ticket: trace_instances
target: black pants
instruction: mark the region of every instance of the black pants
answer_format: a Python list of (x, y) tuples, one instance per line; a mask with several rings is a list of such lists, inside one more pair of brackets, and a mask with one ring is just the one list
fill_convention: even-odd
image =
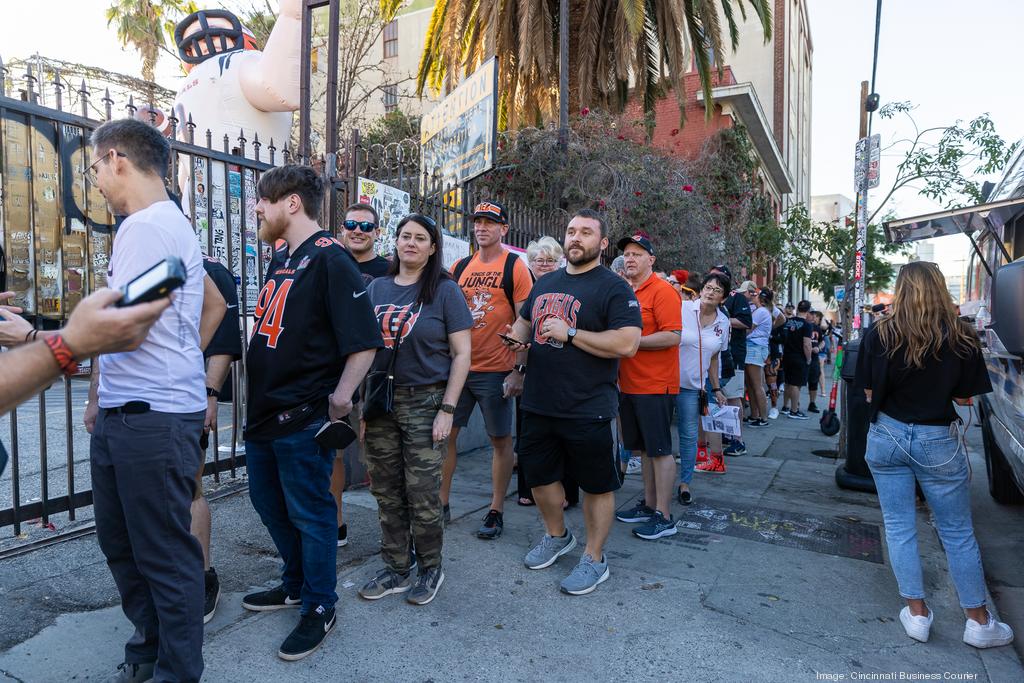
[(814, 353), (808, 371), (808, 377), (807, 384), (810, 396), (810, 402), (813, 403), (818, 390), (819, 383), (821, 378), (821, 370), (819, 357)]
[(139, 414), (116, 414), (101, 409), (91, 440), (91, 470), (97, 538), (121, 596), (122, 609), (136, 630), (125, 646), (125, 662), (134, 663), (157, 662), (153, 681), (198, 682), (203, 670), (202, 652), (204, 587), (203, 556), (199, 541), (190, 534), (191, 510), (196, 474), (201, 461), (199, 441), (205, 413), (177, 414), (150, 412)]
[[(571, 507), (579, 504), (579, 486), (568, 472), (562, 480), (566, 501)], [(532, 490), (527, 483), (525, 478), (524, 469), (520, 463), (517, 469), (517, 497), (534, 501)], [(522, 428), (522, 411), (520, 407), (520, 399), (518, 396), (515, 400), (515, 414), (516, 436), (515, 451), (519, 453), (518, 444)]]

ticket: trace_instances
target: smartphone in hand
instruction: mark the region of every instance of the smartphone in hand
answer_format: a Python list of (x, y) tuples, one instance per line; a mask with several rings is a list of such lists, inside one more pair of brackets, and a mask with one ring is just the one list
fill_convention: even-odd
[(124, 307), (157, 300), (166, 297), (173, 291), (181, 287), (187, 279), (187, 272), (181, 259), (176, 257), (168, 257), (135, 278), (123, 288), (123, 297), (115, 306)]

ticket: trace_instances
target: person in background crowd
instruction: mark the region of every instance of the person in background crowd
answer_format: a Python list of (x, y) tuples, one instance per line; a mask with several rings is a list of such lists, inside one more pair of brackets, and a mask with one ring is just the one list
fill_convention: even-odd
[(107, 278), (111, 288), (121, 288), (169, 256), (182, 260), (187, 272), (186, 282), (174, 293), (174, 301), (135, 352), (101, 355), (92, 373), (89, 400), (83, 420), (91, 438), (90, 450), (92, 486), (97, 538), (120, 593), (123, 611), (135, 627), (116, 681), (149, 680), (199, 681), (203, 670), (203, 553), (199, 542), (190, 532), (190, 509), (195, 493), (195, 476), (202, 459), (199, 443), (207, 410), (200, 333), (204, 280), (201, 251), (188, 220), (168, 197), (163, 180), (171, 156), (168, 142), (154, 127), (129, 119), (106, 122), (92, 133), (93, 163), (88, 172), (114, 214), (127, 216), (114, 239)]
[(617, 275), (625, 279), (625, 262), (624, 257), (620, 255), (615, 258), (612, 262), (610, 266), (610, 270)]
[[(380, 235), (379, 216), (373, 205), (362, 203), (355, 203), (348, 206), (343, 224), (341, 242), (353, 257), (364, 280), (367, 284), (375, 278), (388, 274), (389, 261), (376, 253), (376, 243)], [(348, 542), (348, 530), (343, 516), (342, 495), (346, 485), (346, 468), (344, 458), (344, 451), (338, 451), (335, 458), (331, 478), (331, 494), (335, 498), (337, 509), (337, 547), (345, 547)], [(351, 420), (358, 422), (361, 410), (357, 402), (353, 407)]]
[(759, 295), (760, 299), (760, 305), (772, 312), (772, 329), (769, 335), (769, 355), (764, 367), (765, 383), (767, 387), (770, 406), (767, 417), (771, 420), (777, 419), (780, 413), (777, 406), (780, 390), (784, 377), (781, 368), (782, 349), (780, 331), (786, 320), (783, 311), (774, 304), (774, 293), (768, 287), (762, 287)]
[(750, 427), (768, 426), (764, 372), (764, 366), (767, 360), (769, 340), (773, 322), (771, 310), (761, 305), (760, 290), (753, 281), (748, 280), (741, 284), (739, 291), (746, 297), (751, 309), (752, 325), (747, 340), (747, 356), (745, 362), (745, 389), (750, 405), (750, 415), (745, 421)]
[[(618, 454), (620, 479), (624, 481), (624, 476), (640, 474), (642, 465), (639, 455), (635, 455), (623, 446), (621, 420), (617, 414), (615, 421), (616, 449)], [(625, 267), (625, 258), (621, 255), (613, 259), (610, 268), (614, 273), (626, 280)]]
[(504, 502), (513, 470), (514, 453), (512, 433), (514, 398), (520, 395), (526, 370), (526, 352), (513, 353), (498, 335), (518, 317), (519, 309), (531, 290), (532, 277), (525, 262), (503, 246), (502, 241), (509, 231), (509, 215), (507, 209), (497, 202), (485, 201), (476, 206), (473, 215), (473, 229), (478, 248), (477, 252), (453, 265), (453, 277), (462, 290), (473, 317), (472, 342), (473, 355), (470, 372), (457, 402), (451, 437), (447, 443), (447, 455), (443, 468), (441, 498), (446, 523), (450, 518), (449, 497), (457, 463), (457, 437), (460, 430), (468, 425), (474, 409), (478, 404), (493, 449), (491, 462), (492, 496), (489, 509), (477, 531), (477, 538), (496, 539), (503, 533)]
[(625, 280), (600, 266), (600, 254), (608, 246), (607, 223), (602, 215), (586, 208), (572, 216), (564, 236), (568, 266), (537, 281), (514, 326), (509, 331), (509, 343), (520, 349), (528, 346), (531, 373), (527, 375), (523, 400), (524, 415), (520, 459), (544, 522), (546, 535), (523, 559), (528, 568), (539, 570), (550, 566), (576, 546), (576, 538), (566, 527), (562, 505), (565, 497), (560, 480), (568, 470), (585, 492), (584, 513), (587, 546), (576, 568), (560, 583), (561, 591), (575, 596), (590, 593), (611, 575), (603, 549), (614, 517), (614, 491), (621, 487), (613, 452), (612, 420), (618, 411), (617, 375), (619, 358), (632, 357), (638, 349), (642, 324), (639, 304)]
[(809, 363), (808, 378), (808, 384), (809, 401), (807, 411), (811, 413), (821, 413), (815, 402), (816, 396), (824, 396), (823, 387), (821, 382), (822, 370), (820, 357), (823, 346), (823, 335), (821, 325), (821, 313), (813, 310), (808, 313), (808, 320), (812, 327), (811, 345), (812, 355)]
[(270, 245), (282, 240), (268, 267), (266, 281), (258, 297), (247, 355), (248, 395), (245, 436), (250, 499), (283, 559), (282, 585), (244, 596), (241, 606), (254, 612), (299, 607), (299, 623), (281, 644), (277, 656), (288, 661), (299, 660), (316, 650), (335, 626), (337, 533), (337, 506), (329, 485), (336, 451), (321, 446), (315, 439), (324, 424), (348, 419), (355, 393), (383, 342), (359, 270), (340, 242), (317, 223), (325, 189), (321, 177), (309, 166), (285, 165), (265, 171), (258, 182), (259, 238)]
[(942, 273), (934, 263), (918, 261), (903, 266), (897, 279), (891, 314), (881, 318), (865, 334), (858, 357), (855, 386), (862, 386), (871, 411), (865, 458), (877, 486), (891, 566), (906, 606), (900, 611), (900, 620), (908, 637), (926, 643), (935, 616), (925, 602), (925, 585), (918, 551), (915, 488), (919, 484), (928, 503), (947, 558), (949, 570), (966, 617), (962, 641), (978, 649), (1011, 644), (1014, 635), (1010, 626), (997, 620), (987, 608), (987, 593), (982, 561), (973, 528), (970, 498), (970, 471), (963, 424), (953, 405), (969, 405), (973, 396), (993, 391), (976, 333), (958, 318)]
[(784, 307), (784, 314), (788, 320), (789, 318), (793, 317), (795, 313), (795, 309), (794, 304), (790, 303), (786, 303)]
[(653, 540), (676, 533), (675, 521), (671, 513), (672, 490), (676, 479), (671, 430), (672, 413), (679, 387), (679, 342), (681, 327), (681, 299), (672, 285), (652, 273), (655, 256), (653, 244), (644, 233), (620, 239), (617, 246), (624, 254), (627, 278), (640, 305), (643, 326), (638, 351), (633, 357), (622, 359), (619, 364), (619, 411), (625, 447), (641, 456), (645, 496), (631, 509), (617, 514), (618, 521), (642, 524), (633, 530), (634, 535), (645, 540)]
[[(723, 365), (721, 376), (724, 382), (721, 388), (728, 405), (739, 407), (742, 414), (745, 389), (745, 375), (744, 370), (746, 362), (746, 336), (753, 323), (749, 302), (743, 292), (736, 291), (729, 293), (723, 304), (730, 319), (730, 353), (722, 356)], [(731, 440), (723, 453), (728, 456), (741, 456), (746, 454), (747, 450), (741, 436)], [(731, 272), (726, 266), (720, 265), (712, 268), (709, 272), (723, 274), (732, 282)]]
[[(527, 259), (534, 281), (538, 280), (545, 275), (556, 270), (561, 267), (564, 255), (562, 247), (555, 239), (549, 236), (544, 236), (537, 240), (530, 242), (527, 248)], [(531, 490), (525, 480), (524, 469), (518, 466), (517, 474), (518, 504), (522, 506), (531, 506), (535, 504)], [(578, 504), (579, 500), (579, 487), (567, 472), (562, 482), (566, 500), (563, 506), (566, 510)], [(518, 455), (518, 436), (522, 431), (522, 412), (520, 408), (521, 398), (516, 397), (516, 451)]]
[(698, 428), (700, 421), (699, 393), (709, 385), (713, 395), (707, 398), (725, 404), (725, 397), (721, 389), (720, 358), (722, 353), (729, 353), (729, 336), (731, 321), (721, 307), (732, 284), (726, 275), (717, 271), (708, 274), (702, 284), (700, 300), (682, 303), (682, 330), (679, 349), (680, 377), (680, 392), (677, 398), (677, 425), (680, 449), (680, 463), (677, 498), (682, 505), (692, 504), (692, 495), (689, 488), (694, 471), (725, 473), (724, 459), (721, 452), (714, 452), (706, 463), (696, 463)]
[(785, 393), (783, 411), (789, 418), (807, 420), (807, 415), (800, 410), (800, 396), (802, 387), (807, 384), (809, 367), (813, 357), (812, 346), (813, 327), (809, 321), (810, 301), (802, 300), (798, 303), (796, 315), (789, 318), (782, 329), (784, 337), (782, 366), (785, 377)]
[[(365, 421), (365, 441), (371, 492), (378, 504), (381, 533), (381, 554), (385, 566), (358, 591), (363, 599), (376, 600), (391, 594), (408, 592), (407, 602), (424, 606), (434, 599), (445, 578), (442, 567), (443, 521), (440, 494), (445, 443), (451, 436), (456, 403), (470, 371), (472, 317), (460, 288), (443, 269), (443, 239), (432, 217), (412, 213), (401, 220), (397, 228), (395, 251), (388, 276), (371, 281), (368, 290), (382, 335), (394, 358), (394, 407), (390, 413)], [(413, 544), (420, 571), (413, 582)]]
[[(214, 284), (219, 296), (224, 300), (224, 309), (217, 327), (207, 343), (202, 344), (206, 366), (206, 393), (208, 402), (203, 434), (199, 442), (204, 456), (196, 475), (196, 492), (191, 508), (191, 532), (200, 542), (203, 552), (205, 577), (204, 623), (208, 623), (214, 615), (220, 596), (220, 584), (216, 571), (211, 564), (210, 551), (212, 521), (209, 505), (203, 493), (202, 481), (205, 465), (205, 452), (210, 442), (210, 435), (216, 431), (219, 405), (224, 387), (229, 385), (232, 363), (242, 358), (242, 346), (236, 282), (234, 276), (218, 259), (204, 256), (203, 265), (208, 280)], [(203, 324), (201, 319), (201, 338)]]

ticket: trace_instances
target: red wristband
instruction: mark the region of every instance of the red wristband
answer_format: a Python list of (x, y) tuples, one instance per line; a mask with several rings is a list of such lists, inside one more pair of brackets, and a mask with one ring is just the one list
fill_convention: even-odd
[(46, 337), (44, 341), (50, 349), (63, 374), (67, 376), (73, 375), (78, 370), (78, 365), (71, 351), (60, 334)]

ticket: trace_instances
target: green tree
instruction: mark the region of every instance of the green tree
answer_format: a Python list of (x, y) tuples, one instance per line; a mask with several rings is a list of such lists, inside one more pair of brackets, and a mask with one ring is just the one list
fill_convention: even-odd
[(267, 40), (276, 22), (277, 12), (268, 0), (253, 0), (239, 6), (238, 16), (242, 24), (252, 32), (258, 46), (262, 47), (266, 45)]
[[(715, 72), (720, 73), (726, 34), (734, 51), (739, 40), (736, 10), (746, 21), (748, 6), (759, 22), (765, 43), (772, 38), (772, 17), (770, 0), (695, 0), (684, 2), (655, 2), (651, 0), (569, 0), (569, 88), (571, 108), (598, 107), (619, 111), (632, 93), (642, 100), (644, 112), (652, 112), (655, 102), (671, 87), (680, 106), (681, 119), (685, 100), (683, 78), (695, 62), (709, 117), (712, 105), (711, 89)], [(465, 75), (493, 56), (497, 57), (502, 108), (508, 128), (557, 119), (559, 2), (555, 0), (436, 0), (428, 28), (418, 72), (418, 92), (421, 96), (427, 87), (436, 92), (452, 88)], [(380, 0), (383, 16), (389, 21), (404, 4), (403, 0)]]
[(997, 132), (989, 114), (983, 113), (967, 123), (958, 120), (949, 126), (940, 126), (921, 129), (913, 118), (912, 113), (917, 107), (910, 102), (904, 101), (887, 104), (878, 111), (884, 121), (904, 117), (914, 131), (913, 136), (894, 141), (885, 151), (890, 154), (903, 153), (891, 186), (881, 196), (881, 201), (872, 200), (873, 211), (869, 218), (869, 223), (882, 213), (891, 198), (903, 188), (916, 189), (921, 195), (950, 208), (966, 203), (975, 204), (982, 202), (981, 178), (999, 172), (1011, 158), (1019, 143), (1008, 144)]
[(173, 38), (174, 26), (177, 20), (195, 10), (195, 4), (190, 0), (115, 0), (105, 11), (107, 25), (115, 27), (118, 39), (124, 47), (132, 46), (142, 57), (142, 78), (151, 83), (155, 81), (154, 71), (161, 50), (167, 50), (166, 43)]
[[(822, 293), (826, 301), (833, 301), (835, 286), (844, 286), (848, 293), (852, 293), (852, 279), (856, 249), (855, 241), (856, 233), (853, 215), (836, 221), (815, 221), (810, 218), (805, 205), (801, 204), (792, 208), (780, 229), (790, 247), (783, 256), (784, 266), (789, 274), (795, 275), (812, 289)], [(890, 286), (895, 275), (895, 266), (883, 257), (905, 254), (909, 249), (904, 245), (888, 243), (880, 225), (871, 222), (868, 229), (868, 251), (866, 255), (865, 290), (880, 291)]]

